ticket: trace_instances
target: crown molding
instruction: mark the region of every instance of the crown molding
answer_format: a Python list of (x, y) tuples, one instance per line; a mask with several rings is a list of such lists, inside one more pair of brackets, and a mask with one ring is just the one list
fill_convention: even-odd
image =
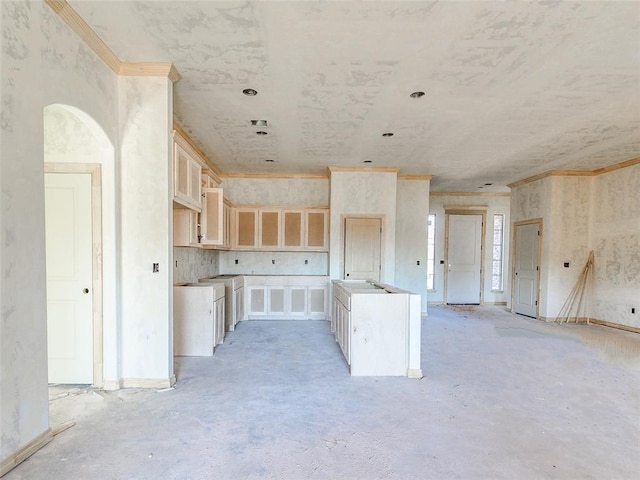
[(640, 164), (640, 156), (632, 159), (604, 167), (589, 171), (585, 170), (584, 171), (578, 170), (553, 170), (529, 177), (507, 185), (510, 188), (514, 188), (552, 176), (596, 176), (624, 168)]
[(453, 196), (460, 197), (458, 196), (489, 197), (510, 197), (512, 193), (504, 192), (476, 192), (478, 193), (472, 192), (434, 192), (430, 192), (430, 196)]
[(334, 166), (330, 166), (326, 168), (329, 172), (329, 176), (334, 172), (364, 172), (387, 173), (395, 173), (399, 172), (400, 168), (398, 167), (358, 167), (354, 166), (352, 167)]
[(223, 178), (240, 178), (267, 179), (326, 179), (329, 177), (324, 174), (289, 174), (267, 173), (249, 173), (231, 172), (226, 173), (222, 173), (221, 176)]
[(127, 76), (166, 76), (174, 83), (181, 78), (180, 74), (172, 63), (164, 62), (122, 62), (116, 55), (66, 0), (45, 0), (45, 2), (87, 45), (90, 48), (98, 55), (112, 71), (118, 75)]
[(205, 164), (213, 173), (219, 177), (222, 177), (223, 175), (222, 171), (214, 164), (201, 148), (197, 146), (191, 138), (174, 118), (173, 124), (174, 134), (174, 140), (176, 136), (181, 140), (182, 140), (181, 144), (186, 144), (193, 152), (202, 159)]
[(398, 175), (398, 179), (401, 180), (431, 180), (433, 177), (433, 175), (410, 175), (407, 174), (403, 175)]

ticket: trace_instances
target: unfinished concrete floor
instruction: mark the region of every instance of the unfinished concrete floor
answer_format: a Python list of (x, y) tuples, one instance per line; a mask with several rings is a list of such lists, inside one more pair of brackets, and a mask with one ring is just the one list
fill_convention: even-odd
[(640, 479), (640, 336), (603, 327), (547, 324), (508, 313), (498, 307), (432, 308), (423, 323), (423, 379), (351, 377), (326, 322), (257, 321), (241, 323), (211, 358), (176, 358), (177, 385), (169, 391), (126, 390), (110, 392), (78, 388), (52, 389), (51, 426), (74, 419), (76, 424), (7, 475), (5, 479), (411, 479)]

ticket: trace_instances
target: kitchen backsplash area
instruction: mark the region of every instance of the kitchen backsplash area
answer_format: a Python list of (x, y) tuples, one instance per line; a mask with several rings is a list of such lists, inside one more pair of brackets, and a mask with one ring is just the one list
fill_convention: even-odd
[(173, 247), (174, 276), (173, 283), (192, 282), (196, 282), (201, 278), (219, 273), (219, 251), (187, 247)]
[(271, 274), (282, 275), (328, 275), (328, 252), (269, 252), (247, 251), (220, 251), (218, 261), (219, 273), (226, 274), (253, 274), (267, 275)]

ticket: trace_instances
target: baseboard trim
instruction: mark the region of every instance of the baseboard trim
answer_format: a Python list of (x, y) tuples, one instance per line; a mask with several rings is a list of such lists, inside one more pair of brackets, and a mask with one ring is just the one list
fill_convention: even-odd
[(558, 317), (539, 317), (540, 320), (547, 322), (565, 323), (572, 324), (593, 324), (607, 327), (631, 332), (640, 334), (640, 328), (616, 323), (593, 318), (583, 317), (572, 317), (567, 321), (563, 321)]
[(150, 389), (159, 388), (159, 389), (172, 387), (176, 382), (176, 378), (173, 374), (170, 378), (166, 379), (129, 378), (125, 378), (118, 380), (105, 381), (103, 389), (109, 391), (118, 390), (124, 388), (148, 388)]
[(23, 446), (13, 454), (0, 462), (0, 477), (3, 476), (47, 444), (53, 439), (54, 435), (49, 427), (47, 430)]
[(627, 331), (640, 334), (640, 328), (606, 321), (601, 320), (592, 318), (589, 321), (594, 324)]
[(419, 379), (423, 378), (423, 374), (421, 369), (408, 369), (407, 373), (407, 377), (410, 378), (415, 379)]

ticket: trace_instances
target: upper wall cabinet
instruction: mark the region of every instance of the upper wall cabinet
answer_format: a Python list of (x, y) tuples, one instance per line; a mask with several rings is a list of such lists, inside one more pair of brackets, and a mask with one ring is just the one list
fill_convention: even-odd
[(201, 209), (201, 172), (203, 163), (194, 152), (191, 151), (186, 141), (181, 138), (178, 134), (174, 133), (174, 143), (173, 196), (174, 202), (180, 205), (194, 210), (199, 212)]
[(202, 196), (203, 198), (202, 209), (200, 217), (201, 229), (201, 242), (203, 246), (217, 246), (222, 247), (224, 244), (224, 228), (225, 226), (223, 188), (204, 188)]
[(305, 249), (309, 250), (328, 251), (328, 209), (307, 209), (305, 212)]
[(247, 206), (235, 208), (235, 239), (234, 248), (249, 250), (283, 251), (304, 251), (308, 250), (321, 251), (328, 251), (328, 208), (302, 208), (294, 209), (269, 206), (251, 207)]

